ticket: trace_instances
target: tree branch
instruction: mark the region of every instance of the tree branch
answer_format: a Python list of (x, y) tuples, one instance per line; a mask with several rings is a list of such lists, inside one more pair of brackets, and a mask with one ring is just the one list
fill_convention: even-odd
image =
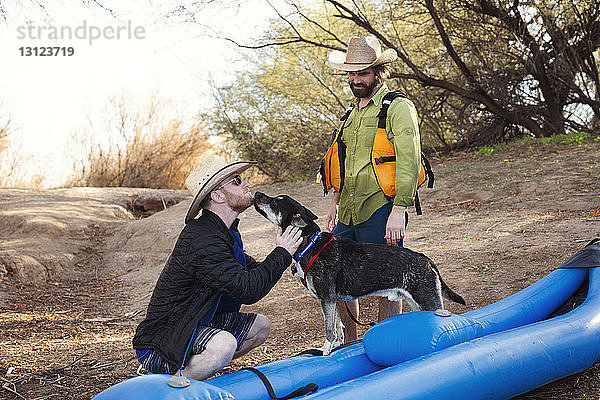
[(337, 95), (331, 88), (331, 87), (324, 82), (323, 81), (312, 69), (313, 68), (305, 67), (303, 66), (306, 72), (307, 72), (329, 93), (330, 93), (342, 110), (346, 107), (346, 106)]
[(343, 51), (346, 43), (342, 40), (334, 33), (329, 29), (327, 29), (321, 25), (321, 24), (314, 20), (315, 19), (310, 18), (301, 11), (297, 4), (294, 3), (293, 5), (296, 10), (296, 13), (302, 17), (307, 21), (312, 24), (316, 26), (324, 32), (332, 37), (336, 42), (340, 43), (343, 47), (337, 48), (337, 50)]
[(284, 41), (276, 42), (265, 43), (258, 45), (246, 45), (239, 43), (233, 39), (227, 37), (215, 36), (210, 36), (211, 37), (216, 38), (228, 41), (234, 44), (238, 47), (248, 49), (254, 49), (254, 50), (267, 48), (268, 47), (278, 46), (282, 46), (295, 43), (309, 43), (320, 47), (324, 47), (317, 43), (307, 41), (301, 38), (289, 39)]
[(105, 6), (97, 0), (87, 0), (90, 2), (95, 4), (102, 9), (110, 13), (113, 18), (116, 18), (116, 15), (113, 9), (109, 8)]
[(483, 92), (481, 87), (470, 70), (456, 52), (444, 27), (442, 24), (432, 0), (426, 0), (425, 4), (433, 20), (437, 30), (444, 45), (450, 56), (459, 69), (471, 84), (480, 91)]

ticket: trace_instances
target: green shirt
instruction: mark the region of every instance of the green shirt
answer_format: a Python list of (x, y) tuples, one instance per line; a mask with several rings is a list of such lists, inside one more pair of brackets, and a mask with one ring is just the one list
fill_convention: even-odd
[[(363, 108), (358, 109), (358, 98), (353, 99), (352, 104), (353, 108), (343, 126), (342, 141), (346, 144), (345, 176), (339, 204), (338, 217), (341, 222), (347, 225), (351, 222), (355, 225), (364, 222), (370, 218), (373, 213), (388, 202), (377, 182), (371, 162), (371, 151), (377, 127), (379, 113), (384, 95), (390, 90), (384, 84)], [(396, 156), (395, 198), (393, 200), (393, 205), (408, 206), (413, 205), (420, 166), (420, 139), (416, 109), (410, 100), (400, 97), (393, 101), (388, 110), (386, 128), (388, 138), (394, 145)]]

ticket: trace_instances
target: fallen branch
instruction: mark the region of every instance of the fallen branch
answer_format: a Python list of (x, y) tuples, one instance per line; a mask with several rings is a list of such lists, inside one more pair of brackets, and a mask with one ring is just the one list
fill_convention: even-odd
[(88, 356), (88, 353), (80, 356), (72, 362), (64, 366), (50, 369), (43, 370), (39, 372), (35, 372), (23, 375), (22, 375), (11, 381), (1, 377), (0, 378), (1, 379), (14, 385), (21, 382), (26, 381), (32, 378), (37, 377), (38, 379), (42, 379), (45, 376), (53, 374), (63, 370), (72, 366), (78, 362), (82, 359)]
[[(14, 394), (20, 398), (25, 399), (25, 397), (24, 397), (16, 391), (16, 386), (13, 382), (2, 377), (0, 377), (0, 380), (4, 381), (4, 382), (0, 388), (5, 390), (9, 392)], [(13, 388), (11, 388), (7, 385), (12, 385)]]
[(119, 360), (115, 361), (103, 364), (97, 364), (93, 366), (89, 367), (89, 370), (101, 369), (117, 364), (117, 363), (122, 360)]
[(126, 313), (123, 315), (129, 318), (133, 318), (143, 312), (143, 310), (142, 309), (138, 309), (131, 312)]
[(466, 200), (456, 203), (448, 204), (444, 204), (441, 206), (446, 207), (455, 207), (464, 204), (469, 203), (475, 201), (472, 199), (468, 199), (470, 200)]
[(490, 230), (493, 229), (493, 228), (503, 222), (501, 221), (498, 222), (492, 225), (486, 229), (485, 233), (489, 233)]
[(133, 300), (136, 301), (140, 301), (146, 298), (151, 296), (152, 294), (152, 292), (148, 292), (148, 293), (142, 296), (135, 299)]
[(84, 354), (80, 356), (72, 362), (62, 367), (55, 368), (51, 370), (47, 371), (49, 372), (53, 372), (60, 371), (72, 366), (87, 356), (88, 356), (88, 354)]

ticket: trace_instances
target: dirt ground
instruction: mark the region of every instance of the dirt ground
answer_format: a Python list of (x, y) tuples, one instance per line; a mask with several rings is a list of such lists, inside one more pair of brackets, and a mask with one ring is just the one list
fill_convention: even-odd
[[(88, 399), (108, 387), (139, 373), (131, 344), (132, 335), (143, 315), (156, 279), (180, 232), (191, 197), (185, 192), (132, 189), (89, 189), (34, 190), (0, 189), (0, 399)], [(590, 140), (581, 145), (540, 145), (530, 142), (511, 145), (483, 158), (460, 153), (449, 158), (430, 157), (436, 176), (435, 189), (420, 189), (423, 216), (411, 215), (405, 246), (428, 255), (436, 262), (446, 282), (467, 300), (467, 306), (445, 303), (451, 311), (461, 313), (493, 303), (529, 285), (546, 275), (595, 237), (600, 237), (600, 143)], [(306, 349), (320, 347), (325, 338), (318, 304), (287, 271), (269, 295), (258, 303), (244, 308), (268, 315), (274, 327), (265, 345), (234, 361), (224, 372), (288, 357)], [(600, 399), (600, 363), (585, 371), (517, 397), (521, 400), (562, 399)], [(274, 246), (274, 228), (252, 209), (241, 215), (240, 228), (247, 252), (261, 260)], [(320, 185), (307, 181), (256, 188), (268, 194), (290, 194), (317, 214), (322, 226), (330, 200), (323, 197)], [(372, 320), (375, 316), (374, 301), (364, 298), (361, 302), (361, 319)]]

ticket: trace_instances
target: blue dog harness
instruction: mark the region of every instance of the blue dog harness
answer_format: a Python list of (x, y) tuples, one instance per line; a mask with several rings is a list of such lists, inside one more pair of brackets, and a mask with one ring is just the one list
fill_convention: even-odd
[(293, 257), (295, 261), (299, 262), (306, 253), (316, 242), (321, 236), (323, 234), (319, 231), (314, 234), (309, 243), (302, 249), (300, 253), (298, 253)]

